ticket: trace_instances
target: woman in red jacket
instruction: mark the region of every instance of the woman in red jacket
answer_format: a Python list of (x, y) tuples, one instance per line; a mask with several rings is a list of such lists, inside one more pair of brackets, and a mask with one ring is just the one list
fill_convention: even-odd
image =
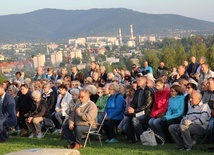
[(157, 91), (154, 94), (154, 101), (153, 106), (151, 112), (151, 118), (148, 123), (151, 129), (157, 134), (164, 138), (164, 133), (162, 132), (162, 128), (160, 124), (161, 120), (162, 122), (162, 117), (164, 116), (166, 112), (168, 107), (168, 103), (170, 96), (170, 92), (169, 88), (165, 86), (164, 81), (161, 79), (157, 79), (155, 82)]

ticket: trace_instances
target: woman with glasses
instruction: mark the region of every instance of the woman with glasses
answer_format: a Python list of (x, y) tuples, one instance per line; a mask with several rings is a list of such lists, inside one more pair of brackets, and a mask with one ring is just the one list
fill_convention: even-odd
[(168, 108), (165, 115), (162, 118), (161, 124), (164, 135), (160, 135), (165, 139), (166, 142), (171, 142), (171, 139), (170, 134), (168, 130), (168, 127), (172, 124), (179, 124), (181, 120), (183, 115), (184, 115), (184, 100), (183, 89), (178, 85), (173, 85), (172, 87), (171, 85), (170, 91), (171, 97), (169, 99)]
[(126, 105), (125, 101), (123, 97), (119, 92), (119, 85), (114, 83), (111, 83), (109, 87), (109, 92), (110, 96), (107, 101), (105, 108), (105, 112), (107, 115), (106, 119), (105, 119), (103, 128), (104, 128), (106, 136), (107, 136), (107, 140), (104, 142), (109, 143), (115, 143), (119, 141), (116, 139), (116, 135), (114, 127), (117, 127), (123, 118), (125, 109), (125, 105)]

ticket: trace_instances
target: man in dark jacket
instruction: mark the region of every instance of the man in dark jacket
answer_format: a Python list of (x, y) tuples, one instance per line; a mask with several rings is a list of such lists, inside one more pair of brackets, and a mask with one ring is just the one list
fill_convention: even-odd
[(8, 127), (12, 127), (16, 125), (17, 123), (16, 115), (15, 110), (15, 102), (14, 98), (10, 95), (6, 93), (2, 85), (0, 85), (0, 142), (6, 142), (8, 139), (9, 138), (7, 133), (7, 129)]
[(129, 142), (134, 142), (136, 141), (135, 136), (136, 134), (137, 139), (140, 140), (140, 135), (142, 134), (143, 130), (143, 126), (147, 125), (150, 115), (150, 108), (152, 104), (153, 100), (152, 94), (148, 87), (146, 85), (147, 78), (144, 76), (142, 76), (137, 79), (138, 88), (135, 92), (134, 96), (129, 108), (128, 109), (128, 113), (124, 114), (129, 117), (128, 122), (127, 120), (125, 130)]
[(34, 138), (32, 137), (37, 136), (37, 138), (42, 138), (43, 136), (41, 129), (41, 125), (40, 122), (42, 122), (44, 118), (51, 118), (51, 116), (49, 112), (47, 104), (45, 100), (41, 99), (41, 95), (40, 91), (36, 90), (32, 92), (32, 96), (34, 100), (34, 105), (33, 103), (31, 111), (28, 114), (28, 118), (26, 119), (26, 123), (30, 133), (31, 133), (29, 137), (30, 138)]
[(72, 66), (71, 69), (71, 81), (76, 80), (78, 80), (82, 85), (84, 82), (84, 76), (82, 72), (78, 70), (76, 66)]

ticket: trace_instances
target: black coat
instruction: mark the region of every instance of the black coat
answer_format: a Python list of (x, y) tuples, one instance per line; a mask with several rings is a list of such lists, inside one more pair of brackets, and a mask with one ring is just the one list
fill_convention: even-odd
[(135, 114), (142, 111), (145, 111), (146, 118), (149, 119), (150, 115), (151, 108), (153, 101), (153, 97), (152, 93), (147, 86), (144, 89), (140, 88), (138, 88), (135, 92), (133, 99), (130, 105), (134, 110), (134, 112)]
[(58, 97), (54, 95), (54, 92), (52, 92), (47, 96), (46, 97), (43, 93), (42, 96), (42, 98), (46, 101), (49, 111), (51, 114), (55, 111), (55, 107), (57, 98)]
[(27, 94), (23, 95), (23, 94), (20, 95), (18, 100), (17, 103), (16, 111), (19, 111), (20, 115), (21, 118), (22, 116), (23, 118), (24, 114), (29, 113), (30, 109), (31, 110), (33, 102), (34, 102), (31, 96), (31, 92), (29, 91), (28, 90)]
[(32, 107), (29, 113), (29, 116), (32, 117), (40, 117), (51, 118), (50, 112), (49, 111), (48, 106), (45, 100), (41, 99), (39, 104), (38, 109), (36, 103), (33, 103)]

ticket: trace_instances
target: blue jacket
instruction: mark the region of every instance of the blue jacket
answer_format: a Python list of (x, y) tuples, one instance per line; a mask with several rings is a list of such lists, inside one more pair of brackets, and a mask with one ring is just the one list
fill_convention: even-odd
[(125, 107), (125, 101), (121, 94), (117, 93), (116, 93), (112, 95), (108, 98), (107, 103), (105, 107), (105, 112), (106, 112), (109, 119), (118, 120), (122, 120), (124, 115)]
[(3, 106), (2, 109), (3, 117), (6, 118), (4, 124), (5, 125), (9, 127), (15, 126), (17, 123), (17, 121), (15, 109), (15, 102), (14, 98), (10, 95), (6, 93), (5, 94), (3, 102)]
[(168, 120), (182, 116), (183, 116), (184, 112), (184, 95), (178, 95), (175, 97), (170, 97), (168, 105), (168, 109), (165, 115), (165, 118)]

